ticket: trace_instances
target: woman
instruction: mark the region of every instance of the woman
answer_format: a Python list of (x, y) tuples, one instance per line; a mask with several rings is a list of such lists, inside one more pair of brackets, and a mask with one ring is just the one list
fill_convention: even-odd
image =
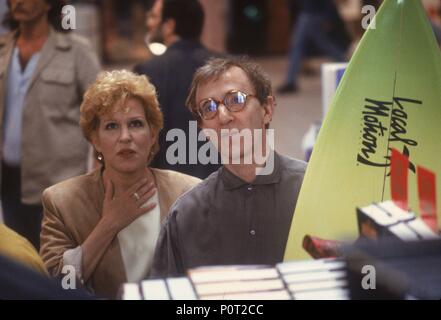
[(98, 159), (102, 164), (102, 168), (89, 174), (73, 178), (46, 189), (43, 194), (44, 214), (41, 237), (41, 255), (50, 273), (57, 277), (66, 265), (74, 266), (77, 278), (83, 281), (101, 297), (115, 298), (120, 285), (125, 281), (136, 282), (145, 278), (148, 273), (161, 223), (171, 206), (178, 197), (200, 181), (199, 179), (176, 172), (149, 168), (148, 164), (159, 148), (157, 140), (158, 134), (163, 124), (163, 118), (158, 105), (155, 89), (144, 76), (139, 76), (127, 71), (115, 71), (102, 74), (86, 92), (81, 108), (80, 125), (86, 137), (94, 147)]
[(40, 243), (40, 230), (43, 212), (41, 201), (41, 194), (45, 188), (71, 177), (85, 173), (87, 169), (89, 147), (82, 135), (78, 124), (81, 99), (88, 85), (94, 81), (100, 69), (98, 58), (86, 40), (63, 30), (61, 25), (63, 0), (7, 0), (8, 10), (5, 22), (11, 29), (10, 33), (0, 37), (0, 95), (1, 169), (0, 173), (2, 206), (5, 224), (30, 241), (38, 250)]

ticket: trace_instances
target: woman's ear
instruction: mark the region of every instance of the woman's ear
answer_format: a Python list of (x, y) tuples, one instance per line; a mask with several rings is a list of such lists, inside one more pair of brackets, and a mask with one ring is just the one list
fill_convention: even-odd
[(95, 131), (91, 133), (90, 138), (90, 142), (95, 150), (100, 153), (101, 151), (100, 152), (99, 140), (96, 132)]
[(158, 138), (158, 134), (159, 134), (157, 130), (151, 130), (150, 132), (150, 136), (152, 144), (152, 146), (154, 145)]
[(273, 96), (268, 96), (266, 100), (266, 104), (262, 107), (264, 107), (265, 114), (264, 112), (264, 124), (267, 125), (272, 121), (272, 119), (274, 111), (276, 105), (275, 100)]

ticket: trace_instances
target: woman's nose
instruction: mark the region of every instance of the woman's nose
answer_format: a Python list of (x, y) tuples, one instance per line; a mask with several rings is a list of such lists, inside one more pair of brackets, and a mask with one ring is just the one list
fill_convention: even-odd
[(123, 126), (121, 127), (120, 136), (120, 141), (123, 142), (130, 142), (132, 138), (131, 133), (128, 127), (127, 126)]

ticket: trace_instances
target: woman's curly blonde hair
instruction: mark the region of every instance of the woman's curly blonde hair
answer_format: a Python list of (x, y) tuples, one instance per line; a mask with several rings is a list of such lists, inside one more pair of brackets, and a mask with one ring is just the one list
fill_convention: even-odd
[(132, 98), (138, 99), (141, 103), (145, 112), (145, 116), (151, 130), (156, 137), (156, 141), (152, 147), (151, 154), (148, 160), (150, 162), (155, 154), (159, 151), (158, 135), (163, 126), (163, 116), (157, 99), (156, 90), (145, 75), (138, 75), (126, 70), (117, 70), (109, 72), (103, 72), (99, 74), (95, 82), (89, 86), (83, 97), (83, 101), (80, 108), (80, 126), (86, 139), (91, 142), (91, 134), (98, 129), (100, 122), (100, 117), (113, 112), (121, 111), (128, 112), (125, 108), (125, 100)]

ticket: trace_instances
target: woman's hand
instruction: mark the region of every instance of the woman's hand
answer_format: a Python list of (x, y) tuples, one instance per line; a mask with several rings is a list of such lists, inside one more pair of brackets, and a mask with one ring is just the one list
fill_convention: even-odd
[(95, 269), (98, 263), (114, 238), (116, 234), (142, 215), (147, 213), (157, 205), (156, 203), (151, 203), (143, 207), (144, 204), (155, 194), (156, 190), (153, 183), (148, 183), (147, 179), (142, 179), (116, 197), (114, 194), (115, 189), (111, 180), (106, 181), (106, 188), (103, 206), (102, 218), (89, 236), (82, 245), (82, 273), (84, 281), (87, 281)]
[(158, 204), (154, 203), (150, 203), (146, 206), (143, 205), (156, 193), (156, 189), (153, 183), (144, 178), (137, 182), (131, 187), (117, 196), (114, 195), (115, 189), (113, 183), (110, 179), (106, 182), (106, 187), (105, 196), (103, 204), (102, 220), (106, 222), (107, 224), (115, 234), (129, 225), (136, 219), (152, 210)]

